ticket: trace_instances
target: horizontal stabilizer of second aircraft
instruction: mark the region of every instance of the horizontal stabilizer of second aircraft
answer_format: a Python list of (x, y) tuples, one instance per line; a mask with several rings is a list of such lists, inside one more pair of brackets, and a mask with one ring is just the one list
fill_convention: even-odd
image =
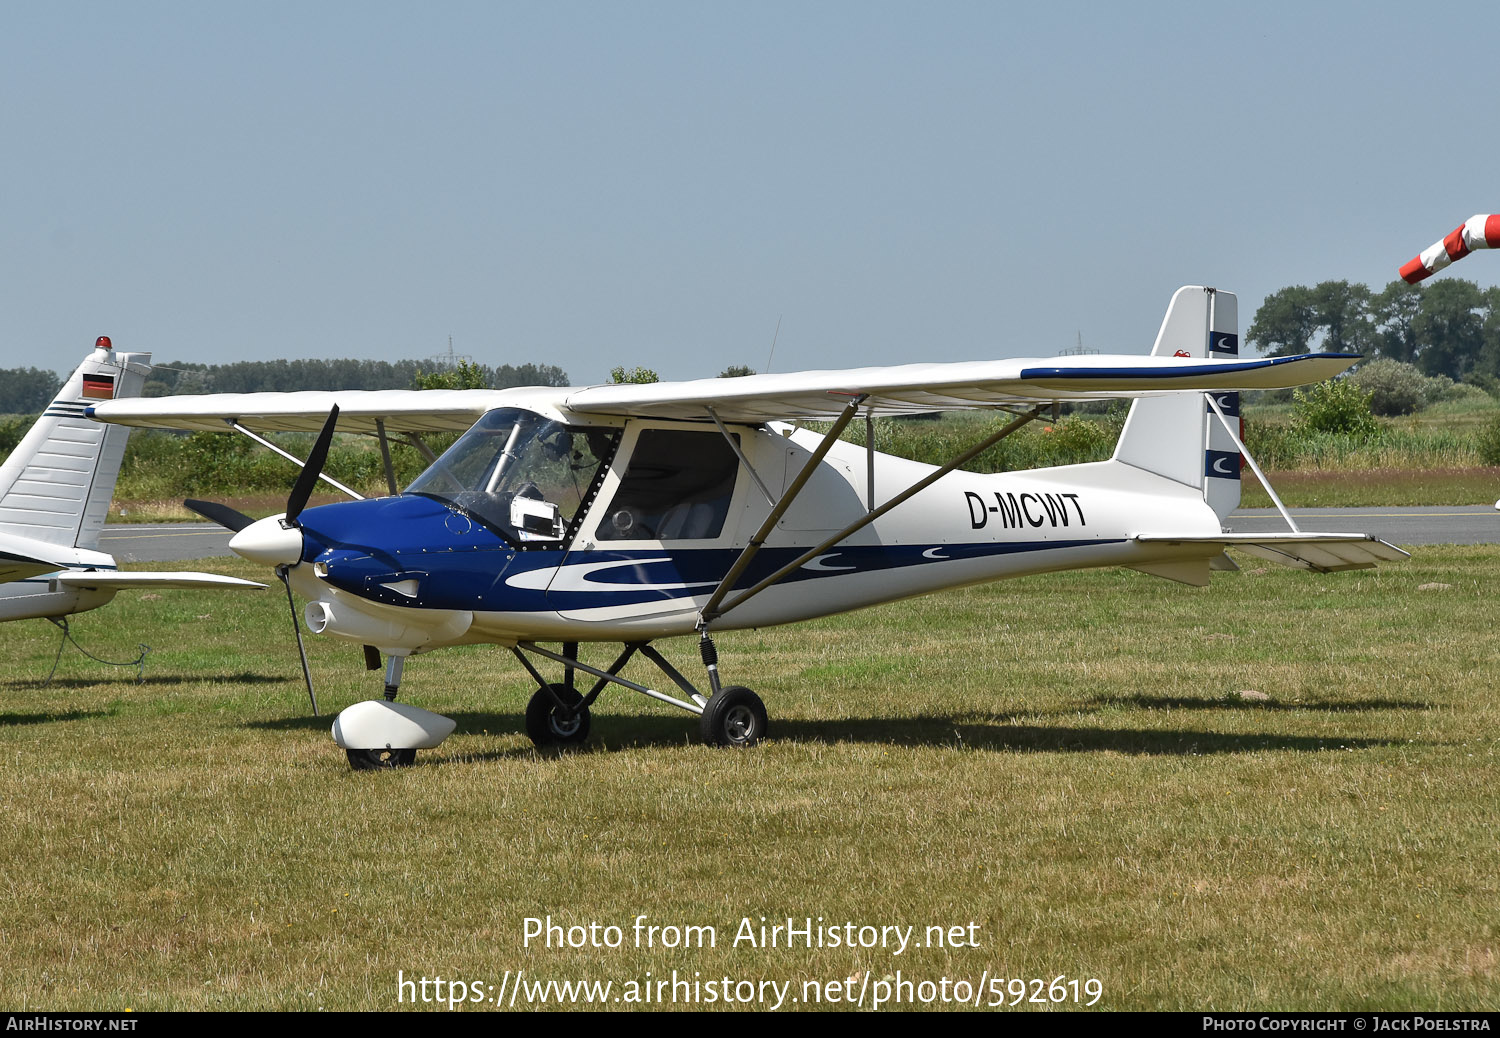
[(57, 574), (54, 578), (58, 584), (69, 587), (126, 589), (131, 588), (237, 588), (260, 589), (267, 586), (255, 581), (209, 573), (182, 571), (149, 571), (131, 572), (109, 571), (70, 571)]

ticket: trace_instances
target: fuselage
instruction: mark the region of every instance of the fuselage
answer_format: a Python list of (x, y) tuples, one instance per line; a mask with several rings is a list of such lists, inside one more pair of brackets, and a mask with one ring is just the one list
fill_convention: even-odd
[[(779, 426), (729, 426), (734, 446), (712, 424), (643, 420), (576, 423), (515, 412), (477, 425), (402, 495), (308, 509), (301, 514), (301, 563), (291, 570), (296, 589), (312, 601), (306, 614), (315, 629), (400, 653), (468, 642), (643, 640), (692, 633), (709, 598), (811, 456), (821, 435)], [(1203, 546), (1140, 545), (1131, 538), (1140, 534), (1217, 535), (1220, 523), (1197, 490), (1116, 461), (991, 475), (953, 471), (713, 622), (716, 631), (788, 623), (969, 584), (1050, 571), (1116, 565), (1138, 566), (1208, 555)], [(829, 451), (734, 586), (750, 588), (935, 470), (928, 466), (838, 442)]]
[(114, 597), (114, 589), (66, 587), (54, 579), (63, 569), (115, 571), (116, 560), (105, 552), (0, 532), (0, 574), (6, 579), (0, 585), (0, 622), (75, 614), (102, 606)]
[(116, 591), (110, 588), (65, 587), (54, 579), (55, 574), (46, 574), (0, 585), (0, 622), (41, 618), (55, 618), (91, 610), (106, 604), (114, 598)]

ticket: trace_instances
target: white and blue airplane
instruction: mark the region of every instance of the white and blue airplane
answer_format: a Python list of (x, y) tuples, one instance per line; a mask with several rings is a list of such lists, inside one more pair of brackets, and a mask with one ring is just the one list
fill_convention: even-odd
[(138, 395), (150, 370), (150, 353), (115, 352), (108, 337), (99, 337), (94, 350), (66, 380), (57, 395), (0, 467), (0, 622), (36, 618), (55, 619), (107, 605), (120, 589), (176, 587), (263, 588), (263, 584), (214, 574), (190, 572), (121, 572), (113, 556), (97, 549), (130, 430), (102, 425), (85, 418), (85, 408), (94, 403)]
[[(701, 735), (711, 745), (753, 744), (768, 731), (765, 705), (750, 688), (721, 684), (713, 638), (717, 632), (794, 622), (975, 583), (1060, 570), (1120, 566), (1199, 586), (1215, 568), (1233, 568), (1226, 547), (1320, 573), (1365, 568), (1406, 553), (1369, 535), (1301, 533), (1249, 535), (1226, 532), (1222, 522), (1239, 501), (1242, 448), (1235, 391), (1286, 387), (1330, 378), (1358, 359), (1348, 354), (1239, 359), (1235, 296), (1212, 289), (1186, 286), (1173, 297), (1151, 354), (924, 364), (639, 385), (461, 391), (219, 395), (100, 403), (88, 412), (106, 423), (185, 429), (235, 429), (258, 438), (267, 431), (322, 429), (282, 515), (256, 521), (218, 504), (194, 502), (201, 513), (237, 531), (229, 546), (243, 557), (274, 566), (308, 602), (303, 613), (311, 630), (361, 644), (373, 669), (386, 659), (385, 699), (357, 704), (340, 713), (333, 735), (356, 768), (401, 766), (451, 733), (453, 721), (395, 700), (407, 656), (448, 646), (488, 642), (509, 648), (538, 685), (526, 712), (526, 729), (537, 745), (577, 743), (587, 737), (595, 699), (612, 682), (700, 716)], [(960, 471), (970, 457), (1063, 402), (1136, 397), (1113, 457), (1103, 462), (989, 475)], [(422, 444), (428, 431), (467, 430), (404, 491), (381, 498), (305, 508), (335, 429)], [(1012, 419), (939, 468), (893, 457), (839, 439), (851, 421), (961, 407), (1005, 411)], [(693, 684), (650, 643), (688, 634), (698, 637), (708, 686)], [(619, 671), (638, 652), (657, 665), (679, 695), (629, 681)], [(578, 658), (579, 642), (623, 642), (613, 665), (594, 668)], [(788, 424), (808, 419), (833, 423), (824, 433)], [(562, 667), (561, 682), (542, 675), (548, 662)], [(575, 683), (580, 671), (598, 680), (586, 691)]]

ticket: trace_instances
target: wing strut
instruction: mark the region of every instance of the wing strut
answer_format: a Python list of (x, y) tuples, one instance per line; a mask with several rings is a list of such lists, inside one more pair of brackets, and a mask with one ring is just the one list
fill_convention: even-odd
[(853, 394), (793, 482), (785, 491), (728, 572), (715, 589), (700, 614), (698, 626), (702, 631), (723, 612), (719, 607), (730, 590), (749, 565), (784, 514), (798, 496), (844, 429), (856, 415), (860, 406), (866, 398), (866, 394)]
[(409, 432), (405, 434), (407, 443), (419, 452), (419, 453), (429, 464), (434, 463), (437, 459), (436, 454), (427, 445), (422, 439), (420, 435), (414, 432)]
[[(1020, 415), (997, 431), (954, 458), (885, 503), (836, 533), (719, 608), (720, 603), (727, 589), (744, 569), (738, 563), (721, 584), (702, 612), (699, 627), (704, 628), (710, 623), (786, 577), (806, 563), (906, 501), (952, 471), (1030, 422), (1044, 414), (1050, 405), (1040, 405)], [(788, 497), (799, 491), (804, 480), (800, 475), (799, 480), (788, 492)], [(815, 454), (809, 465), (821, 460), (821, 454)], [(819, 446), (826, 453), (827, 439)], [(839, 431), (836, 426), (828, 435), (835, 435)], [(788, 506), (791, 502), (783, 498), (783, 504)]]
[[(244, 435), (282, 457), (292, 462), (300, 468), (305, 470), (306, 466), (305, 462), (270, 441), (246, 428), (233, 419), (226, 419), (227, 424), (234, 430)], [(364, 500), (363, 496), (329, 476), (319, 471), (318, 477), (355, 500)]]
[(376, 418), (375, 423), (381, 452), (383, 467), (389, 490), (391, 495), (396, 496), (399, 492), (394, 472), (388, 438), (383, 418)]
[(765, 497), (768, 504), (774, 506), (776, 501), (759, 475), (743, 452), (738, 442), (726, 427), (712, 407), (708, 405), (705, 409), (738, 458), (750, 475)]
[(865, 416), (865, 441), (867, 461), (867, 488), (866, 509), (867, 513), (873, 510), (875, 506), (875, 438), (873, 416), (873, 408), (867, 408)]

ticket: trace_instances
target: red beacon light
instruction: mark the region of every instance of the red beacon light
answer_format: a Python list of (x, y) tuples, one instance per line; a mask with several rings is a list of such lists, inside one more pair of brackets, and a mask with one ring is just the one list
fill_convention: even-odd
[(96, 340), (96, 349), (112, 350), (112, 343), (109, 336), (99, 336)]

